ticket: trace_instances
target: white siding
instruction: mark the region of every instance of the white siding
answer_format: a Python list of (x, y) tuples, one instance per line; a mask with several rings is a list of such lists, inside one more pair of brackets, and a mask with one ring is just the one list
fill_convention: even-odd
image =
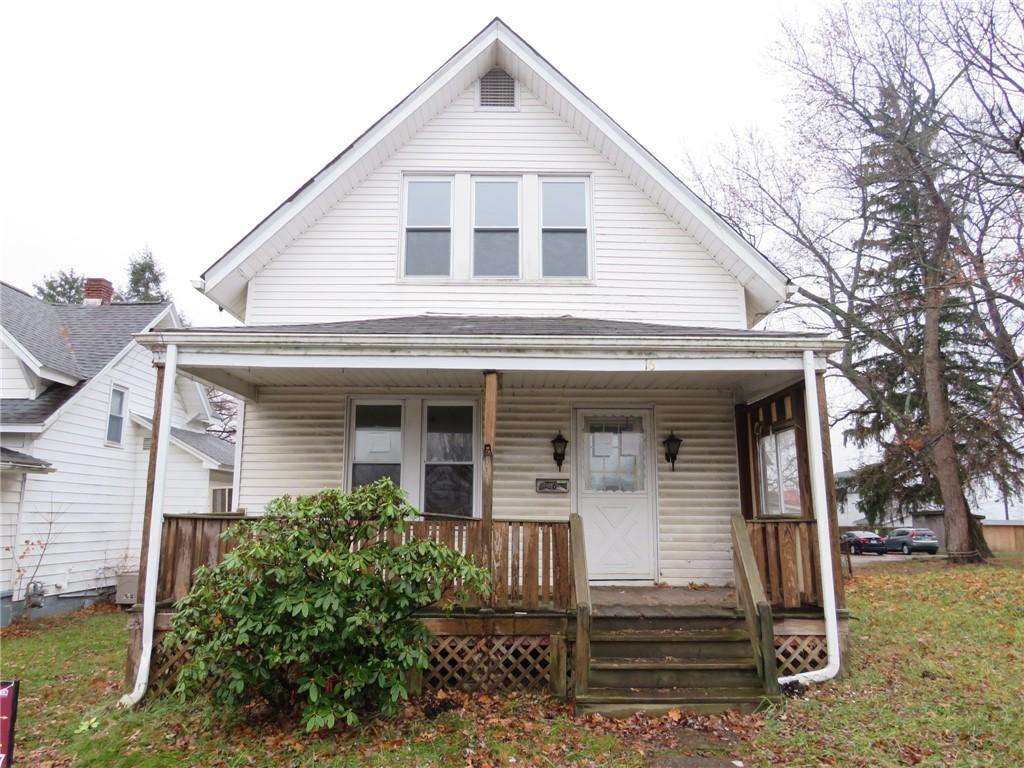
[[(128, 411), (148, 415), (152, 413), (155, 384), (155, 374), (150, 353), (137, 345), (112, 368), (98, 375), (68, 403), (52, 426), (33, 440), (29, 454), (52, 463), (57, 471), (47, 475), (30, 475), (27, 479), (18, 539), (45, 538), (48, 520), (54, 520), (52, 540), (43, 558), (37, 577), (46, 584), (47, 594), (66, 593), (112, 584), (115, 570), (137, 564), (148, 454), (141, 449), (142, 438), (149, 433), (126, 419), (122, 448), (105, 445), (106, 422), (111, 383), (128, 387)], [(205, 501), (209, 473), (198, 461), (178, 450), (172, 452), (168, 490), (173, 510), (191, 506), (194, 491)], [(183, 425), (186, 417), (180, 395), (175, 402), (173, 424)], [(27, 564), (34, 570), (37, 558), (31, 557)]]
[[(433, 119), (334, 207), (326, 212), (249, 283), (246, 318), (247, 324), (296, 323), (422, 314), (426, 312), (577, 316), (737, 328), (746, 326), (743, 292), (736, 280), (688, 233), (671, 220), (651, 199), (535, 96), (523, 89), (520, 110), (512, 112), (476, 111), (472, 87)], [(593, 234), (596, 245), (596, 279), (588, 284), (491, 281), (398, 281), (402, 173), (411, 172), (524, 173), (591, 174)], [(526, 229), (523, 234), (524, 259), (537, 259), (537, 243)]]
[(35, 390), (32, 384), (27, 378), (17, 355), (2, 342), (0, 342), (0, 395), (4, 398), (34, 398)]
[(18, 472), (4, 471), (0, 473), (0, 594), (12, 588), (13, 576), (13, 563), (16, 546), (16, 535), (19, 505), (24, 474)]
[[(496, 517), (531, 519), (567, 519), (571, 508), (571, 495), (536, 494), (534, 480), (541, 477), (569, 477), (574, 439), (571, 422), (574, 406), (654, 407), (655, 416), (660, 580), (677, 584), (699, 583), (728, 584), (732, 579), (729, 519), (739, 508), (739, 497), (732, 393), (714, 390), (653, 390), (631, 391), (557, 389), (519, 389), (505, 387), (499, 395), (494, 471)], [(343, 483), (346, 389), (265, 387), (261, 388), (259, 402), (246, 405), (240, 481), (240, 506), (259, 513), (267, 501), (279, 495), (307, 493)], [(685, 441), (674, 473), (661, 455), (660, 443), (672, 428)], [(566, 464), (560, 474), (552, 461), (550, 440), (559, 430), (571, 440)], [(431, 394), (456, 394), (452, 389)]]

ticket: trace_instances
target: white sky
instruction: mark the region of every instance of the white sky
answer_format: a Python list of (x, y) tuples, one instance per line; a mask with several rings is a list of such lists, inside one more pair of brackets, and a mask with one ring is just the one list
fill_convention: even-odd
[[(785, 117), (786, 79), (770, 58), (783, 19), (812, 25), (824, 0), (682, 0), (660, 3), (518, 1), (450, 3), (346, 2), (4, 3), (0, 9), (0, 70), (3, 74), (3, 114), (0, 118), (0, 278), (28, 291), (46, 274), (64, 268), (122, 283), (129, 255), (148, 244), (165, 270), (177, 305), (196, 326), (234, 322), (190, 286), (193, 280), (278, 204), (414, 88), (497, 14), (670, 167), (682, 172), (684, 154), (710, 152), (733, 131), (751, 127), (771, 134)], [(837, 434), (834, 448), (839, 468), (849, 463)]]

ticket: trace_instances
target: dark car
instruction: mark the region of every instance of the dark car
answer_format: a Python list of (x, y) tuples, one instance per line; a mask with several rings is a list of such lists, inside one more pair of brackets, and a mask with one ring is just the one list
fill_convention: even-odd
[(871, 552), (881, 555), (887, 554), (886, 540), (871, 531), (851, 531), (843, 534), (840, 539), (840, 550), (845, 553), (856, 554)]
[(885, 544), (888, 551), (893, 552), (898, 551), (906, 555), (916, 552), (925, 552), (929, 554), (936, 554), (939, 548), (939, 543), (935, 533), (927, 529), (911, 528), (897, 528), (886, 537)]

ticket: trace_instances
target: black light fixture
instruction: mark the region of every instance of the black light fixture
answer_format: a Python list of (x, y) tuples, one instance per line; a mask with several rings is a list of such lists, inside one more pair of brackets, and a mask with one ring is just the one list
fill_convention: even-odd
[(551, 439), (551, 443), (553, 448), (553, 458), (560, 472), (565, 459), (566, 451), (568, 441), (562, 434), (560, 430), (555, 438)]
[(682, 443), (682, 439), (674, 435), (674, 431), (670, 431), (670, 434), (662, 443), (665, 449), (665, 460), (670, 463), (673, 472)]

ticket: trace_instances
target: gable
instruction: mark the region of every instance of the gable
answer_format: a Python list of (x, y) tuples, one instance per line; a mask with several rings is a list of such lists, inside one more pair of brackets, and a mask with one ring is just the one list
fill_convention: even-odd
[[(294, 323), (442, 313), (597, 317), (696, 326), (746, 328), (746, 308), (741, 284), (700, 243), (662, 210), (620, 170), (523, 85), (519, 83), (516, 110), (478, 110), (475, 82), (299, 235), (249, 281), (245, 312), (247, 325)], [(523, 202), (521, 242), (522, 280), (470, 280), (468, 235), (471, 179), (493, 175), (522, 180), (521, 187), (555, 174), (589, 179), (594, 279), (572, 283), (539, 279), (539, 239), (529, 235), (528, 218), (536, 227), (539, 215)], [(399, 276), (404, 178), (450, 174), (454, 185), (466, 190), (452, 215), (466, 225), (452, 234), (465, 242), (456, 250), (453, 278), (404, 280)]]
[(748, 318), (753, 320), (780, 304), (787, 295), (788, 279), (636, 141), (512, 31), (497, 18), (396, 107), (289, 198), (203, 274), (203, 289), (212, 300), (242, 319), (246, 319), (248, 281), (405, 144), (426, 124), (496, 65), (507, 71), (603, 156), (675, 222), (684, 228), (707, 252), (743, 286)]
[(37, 392), (36, 387), (37, 380), (27, 369), (21, 361), (17, 354), (0, 340), (0, 392), (3, 398), (22, 399), (30, 399), (35, 397)]

